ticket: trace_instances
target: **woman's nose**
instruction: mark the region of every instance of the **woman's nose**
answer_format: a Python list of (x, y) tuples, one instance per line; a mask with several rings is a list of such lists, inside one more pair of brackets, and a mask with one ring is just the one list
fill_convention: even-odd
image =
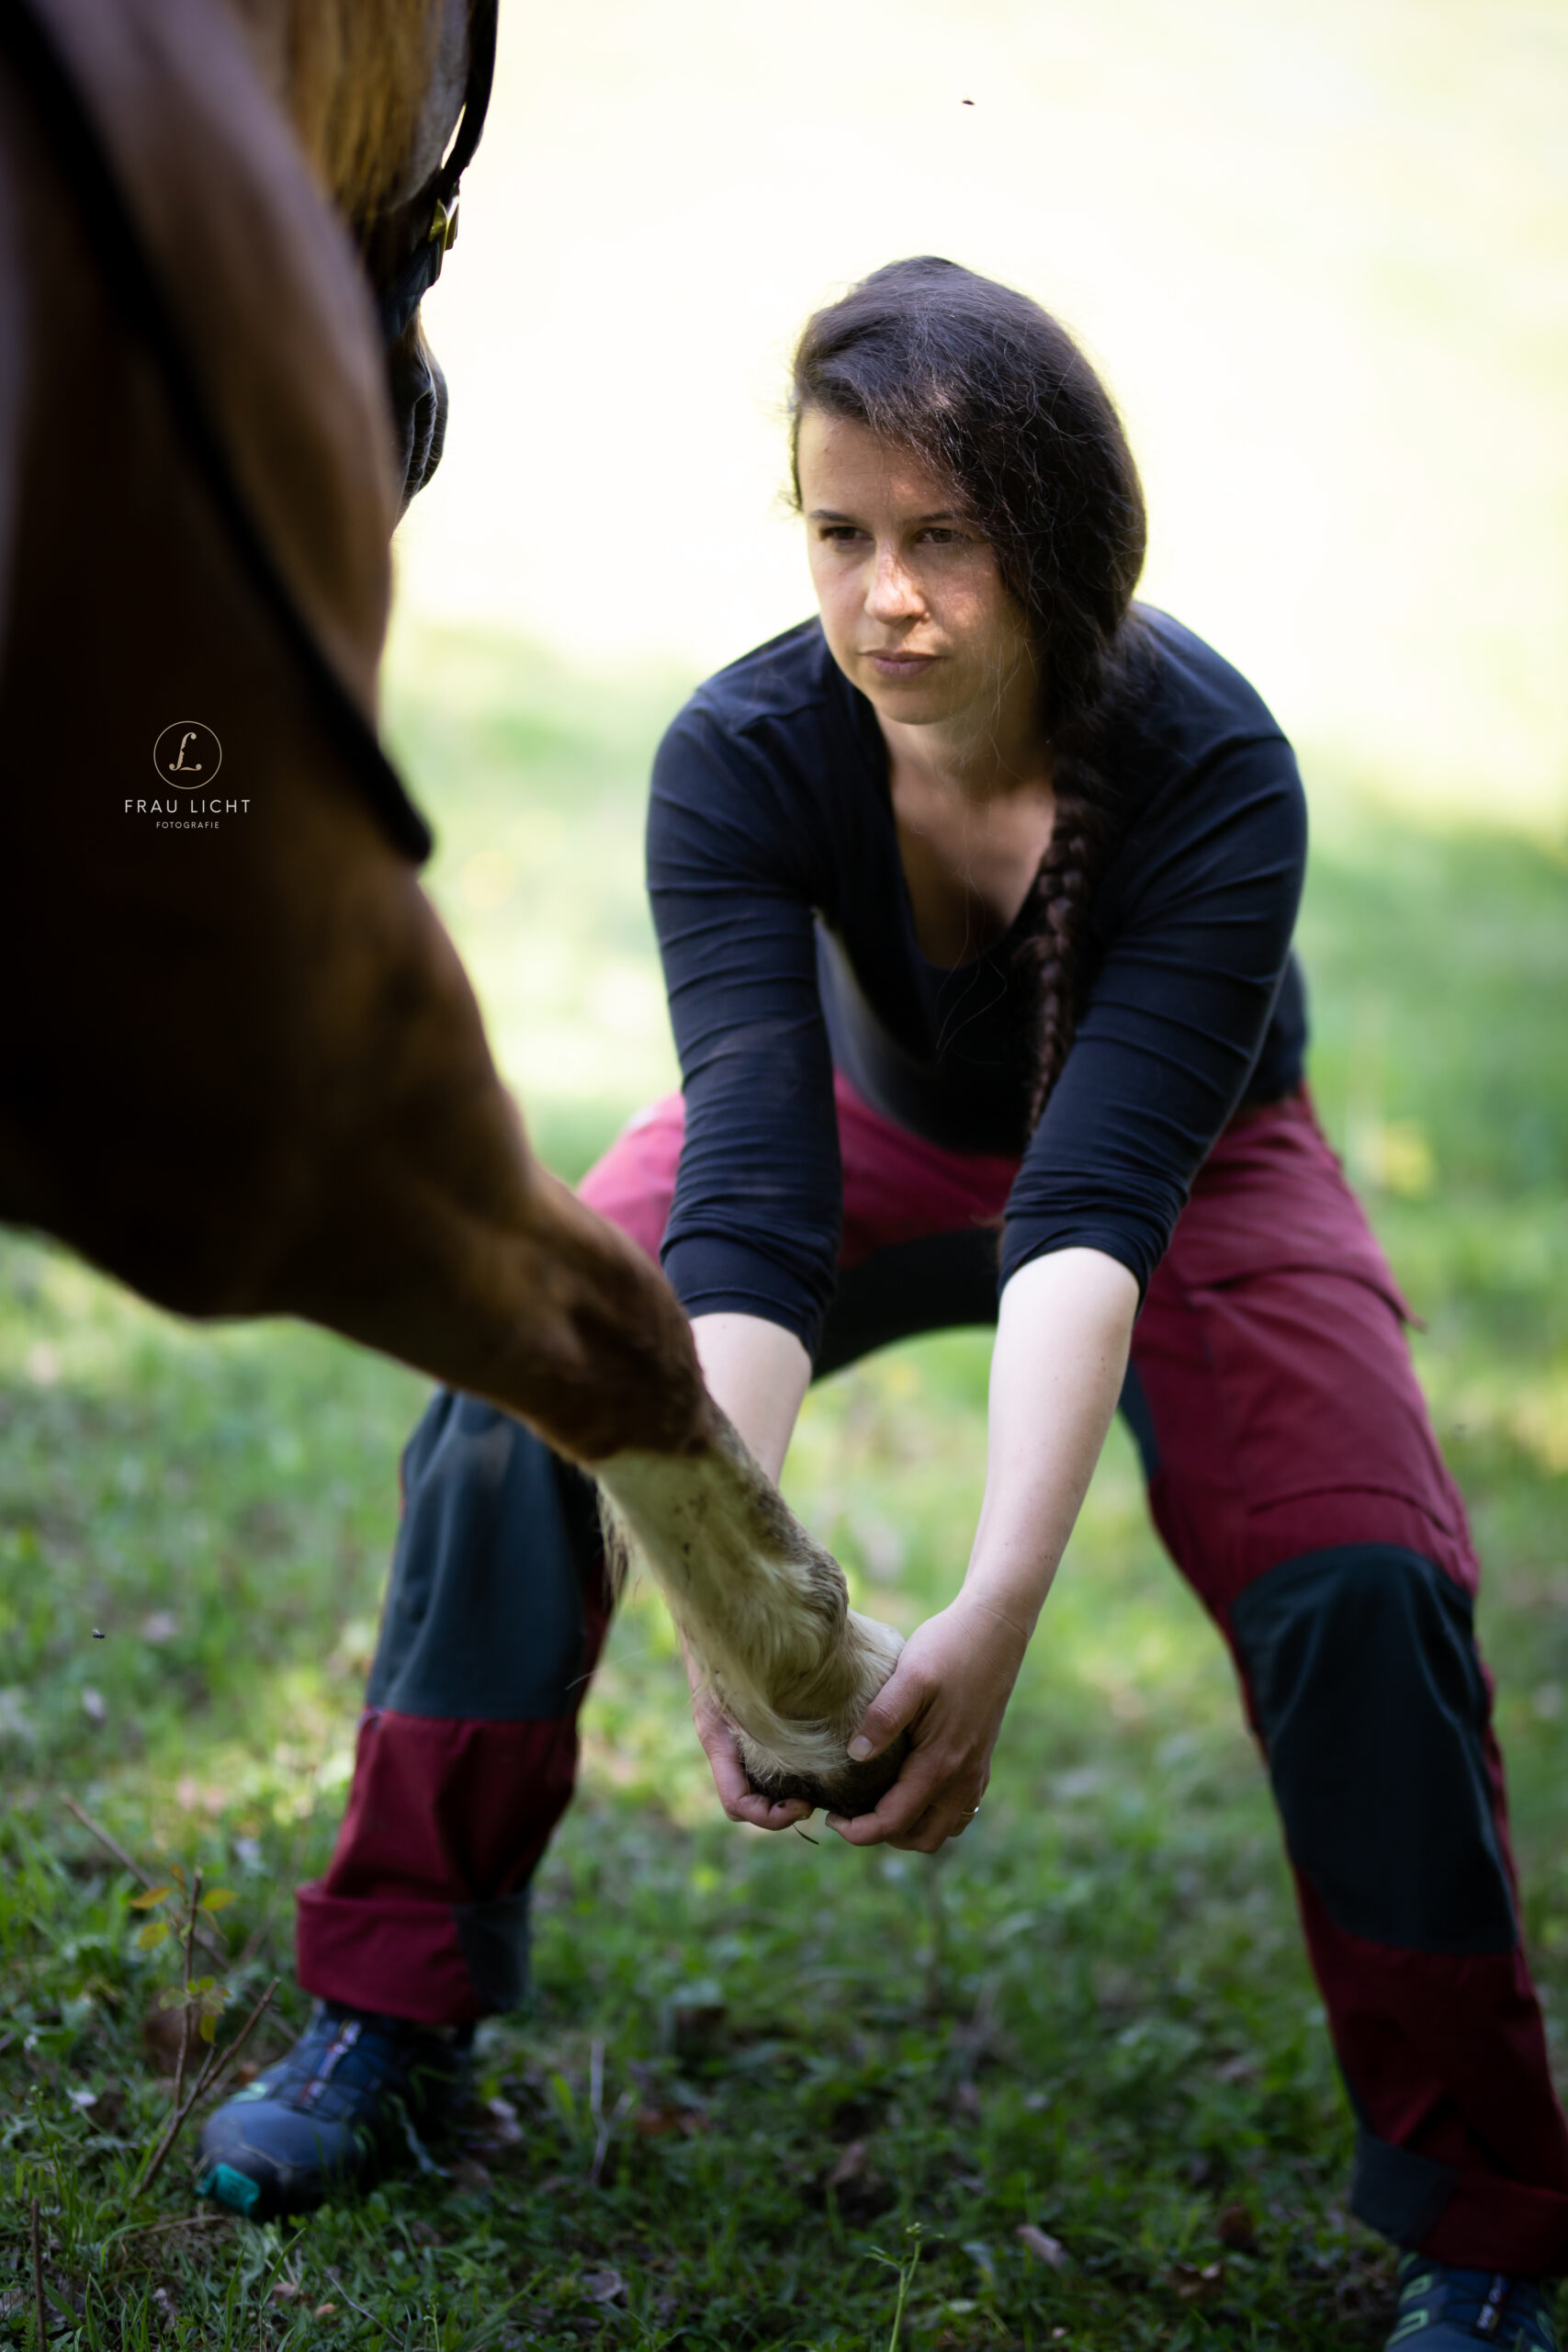
[(924, 606), (916, 582), (896, 548), (878, 548), (874, 576), (867, 594), (866, 609), (869, 616), (884, 623), (918, 616)]

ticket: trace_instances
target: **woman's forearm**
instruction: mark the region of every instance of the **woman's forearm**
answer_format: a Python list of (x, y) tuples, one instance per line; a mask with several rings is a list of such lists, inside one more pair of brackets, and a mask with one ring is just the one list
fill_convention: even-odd
[(987, 1477), (964, 1598), (1002, 1616), (1028, 1640), (1083, 1500), (1121, 1392), (1138, 1297), (1134, 1276), (1116, 1261), (1098, 1250), (1073, 1248), (1032, 1261), (1010, 1280), (1002, 1295), (990, 1380)]
[(811, 1374), (811, 1360), (797, 1337), (775, 1323), (746, 1314), (725, 1312), (694, 1317), (693, 1335), (707, 1387), (769, 1477), (777, 1482)]
[(1072, 1249), (1031, 1262), (1011, 1278), (1003, 1295), (992, 1364), (987, 1477), (978, 1530), (963, 1589), (953, 1602), (916, 1629), (848, 1748), (852, 1757), (877, 1755), (903, 1730), (913, 1742), (897, 1781), (872, 1814), (830, 1823), (852, 1844), (894, 1843), (931, 1853), (966, 1826), (981, 1802), (1002, 1716), (1035, 1621), (1077, 1514), (1120, 1391), (1138, 1300), (1131, 1272), (1100, 1251)]

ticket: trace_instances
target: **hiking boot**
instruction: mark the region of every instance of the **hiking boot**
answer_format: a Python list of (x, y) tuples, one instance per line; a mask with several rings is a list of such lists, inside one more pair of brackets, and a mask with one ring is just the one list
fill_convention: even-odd
[(1559, 2352), (1550, 2294), (1537, 2279), (1460, 2267), (1408, 2254), (1400, 2264), (1399, 2318), (1385, 2346), (1386, 2352), (1475, 2352), (1476, 2346), (1489, 2346), (1495, 2352)]
[(198, 2193), (254, 2222), (305, 2212), (328, 2199), (358, 2194), (402, 2152), (429, 2167), (420, 2135), (436, 2131), (452, 2116), (468, 2088), (469, 2031), (454, 2035), (389, 2017), (318, 2002), (302, 2036), (291, 2051), (212, 2113), (203, 2131)]

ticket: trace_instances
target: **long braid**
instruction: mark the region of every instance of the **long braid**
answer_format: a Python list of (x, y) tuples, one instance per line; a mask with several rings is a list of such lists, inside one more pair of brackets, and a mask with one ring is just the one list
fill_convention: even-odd
[(1100, 658), (1087, 664), (1076, 717), (1057, 735), (1054, 762), (1055, 814), (1051, 840), (1032, 887), (1018, 961), (1033, 970), (1036, 993), (1034, 1072), (1029, 1111), (1030, 1130), (1038, 1124), (1070, 1053), (1090, 978), (1089, 924), (1095, 894), (1121, 838), (1122, 818), (1111, 743), (1113, 719), (1130, 718), (1152, 681), (1156, 655), (1140, 615), (1129, 612)]
[(1103, 869), (1111, 828), (1103, 800), (1092, 788), (1083, 763), (1070, 758), (1058, 761), (1052, 838), (1032, 888), (1020, 960), (1033, 967), (1035, 993), (1035, 1066), (1029, 1114), (1031, 1129), (1038, 1123), (1072, 1046), (1085, 990), (1089, 919), (1096, 886)]

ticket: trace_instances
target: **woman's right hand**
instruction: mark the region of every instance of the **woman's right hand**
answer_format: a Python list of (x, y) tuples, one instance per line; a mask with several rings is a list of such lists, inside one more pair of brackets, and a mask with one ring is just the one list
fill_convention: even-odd
[(708, 1761), (722, 1807), (729, 1819), (773, 1831), (784, 1830), (810, 1816), (813, 1807), (802, 1799), (772, 1800), (754, 1790), (747, 1778), (733, 1727), (721, 1710), (682, 1638), (682, 1648), (692, 1696), (694, 1720), (699, 1740)]

